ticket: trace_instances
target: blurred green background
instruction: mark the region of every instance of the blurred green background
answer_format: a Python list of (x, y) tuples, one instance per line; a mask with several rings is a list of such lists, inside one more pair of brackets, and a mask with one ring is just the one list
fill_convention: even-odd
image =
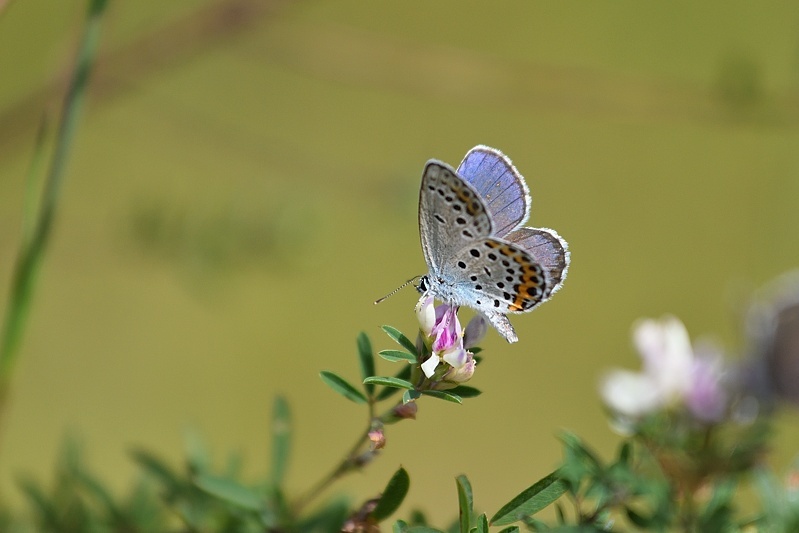
[[(485, 359), (471, 383), (485, 394), (460, 406), (424, 399), (416, 421), (389, 428), (386, 452), (373, 466), (335, 487), (363, 500), (377, 493), (400, 464), (411, 473), (412, 487), (404, 509), (420, 505), (439, 523), (455, 516), (454, 476), (469, 474), (479, 508), (490, 512), (555, 467), (561, 455), (555, 433), (569, 427), (609, 455), (617, 439), (607, 427), (595, 389), (598, 376), (612, 366), (639, 367), (628, 336), (635, 318), (674, 312), (695, 336), (711, 333), (734, 352), (741, 349), (740, 311), (756, 286), (799, 264), (799, 3), (786, 1), (565, 2), (396, 2), (237, 0), (111, 2), (86, 114), (74, 150), (50, 249), (43, 267), (10, 404), (0, 432), (0, 495), (16, 502), (14, 480), (21, 472), (47, 477), (65, 432), (82, 435), (91, 467), (120, 490), (136, 475), (127, 450), (142, 445), (178, 462), (186, 427), (206, 434), (221, 464), (228, 450), (243, 451), (252, 477), (267, 465), (271, 398), (283, 392), (293, 406), (297, 439), (288, 488), (301, 492), (339, 459), (365, 423), (364, 409), (337, 397), (317, 377), (324, 368), (358, 380), (354, 338), (360, 329), (370, 334), (376, 350), (394, 347), (379, 325), (414, 331), (416, 294), (408, 288), (376, 308), (371, 302), (425, 268), (418, 240), (416, 207), (421, 168), (429, 157), (456, 163), (479, 142), (502, 149), (526, 177), (534, 198), (530, 225), (554, 228), (570, 242), (573, 263), (562, 293), (533, 314), (513, 317), (521, 342), (510, 346), (492, 331), (483, 344)], [(59, 103), (85, 10), (84, 1), (16, 0), (0, 12), (0, 296), (5, 303), (19, 239), (26, 176), (39, 119)], [(783, 414), (774, 459), (778, 467), (793, 458), (799, 437), (796, 413)]]

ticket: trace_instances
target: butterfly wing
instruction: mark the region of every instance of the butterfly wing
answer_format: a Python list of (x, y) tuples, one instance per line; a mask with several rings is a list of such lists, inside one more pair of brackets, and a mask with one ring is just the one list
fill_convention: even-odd
[(439, 275), (451, 261), (453, 255), (467, 243), (492, 234), (493, 223), (478, 194), (468, 183), (461, 179), (448, 164), (431, 159), (426, 165), (423, 173), (419, 201), (419, 218), (420, 236), (424, 257), (430, 272), (434, 277)]
[[(447, 164), (434, 160), (428, 162), (423, 173), (419, 205), (420, 236), (424, 255), (430, 271), (429, 290), (432, 295), (450, 304), (470, 307), (484, 314), (495, 328), (511, 343), (519, 340), (505, 314), (530, 311), (552, 293), (555, 281), (562, 281), (565, 268), (558, 270), (557, 264), (559, 237), (544, 230), (534, 230), (541, 234), (517, 233), (518, 243), (498, 237), (494, 215), (501, 221), (503, 230), (515, 228), (526, 220), (530, 203), (526, 186), (507, 158), (497, 151), (486, 147), (477, 147), (468, 153), (461, 166), (475, 179), (476, 184), (461, 176)], [(538, 261), (535, 252), (549, 262), (545, 265)], [(568, 265), (568, 257), (563, 255), (564, 264)], [(560, 249), (565, 252), (565, 240)]]
[(498, 150), (482, 145), (471, 148), (458, 167), (458, 173), (477, 191), (484, 203), (494, 223), (493, 235), (502, 237), (525, 223), (529, 217), (532, 201), (525, 180), (513, 165), (510, 159)]
[(440, 275), (440, 280), (435, 287), (435, 294), (452, 303), (470, 307), (484, 314), (498, 331), (510, 342), (518, 340), (505, 314), (528, 312), (544, 300), (550, 292), (549, 280), (543, 267), (522, 247), (501, 239), (487, 237), (470, 242), (456, 253), (446, 262)]
[(568, 249), (568, 243), (554, 230), (543, 228), (539, 229), (525, 227), (515, 230), (506, 236), (506, 240), (524, 249), (538, 263), (542, 266), (547, 275), (550, 282), (544, 297), (548, 298), (561, 287), (567, 275), (570, 262), (570, 253)]

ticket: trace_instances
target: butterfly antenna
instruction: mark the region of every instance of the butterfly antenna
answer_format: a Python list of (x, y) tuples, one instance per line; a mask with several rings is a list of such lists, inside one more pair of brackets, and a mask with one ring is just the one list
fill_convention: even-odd
[(379, 304), (405, 287), (422, 277), (422, 276), (417, 275), (407, 281), (386, 295), (380, 298), (373, 303), (375, 304)]

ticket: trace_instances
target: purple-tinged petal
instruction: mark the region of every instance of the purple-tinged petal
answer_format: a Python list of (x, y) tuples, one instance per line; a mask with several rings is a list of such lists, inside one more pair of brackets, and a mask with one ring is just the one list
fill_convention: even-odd
[(727, 393), (723, 386), (723, 377), (724, 369), (721, 357), (706, 356), (697, 358), (694, 362), (691, 383), (686, 395), (686, 405), (695, 418), (703, 422), (718, 422), (722, 420), (727, 411), (728, 399)]
[(484, 315), (478, 314), (471, 319), (464, 331), (464, 348), (469, 349), (475, 346), (480, 342), (487, 332), (488, 323)]

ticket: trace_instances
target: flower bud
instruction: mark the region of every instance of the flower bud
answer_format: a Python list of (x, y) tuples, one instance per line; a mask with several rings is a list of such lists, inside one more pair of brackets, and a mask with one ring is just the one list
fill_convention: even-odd
[(415, 308), (416, 313), (420, 326), (421, 331), (427, 336), (430, 336), (432, 330), (436, 323), (436, 311), (434, 305), (434, 298), (431, 296), (423, 295), (418, 302)]
[(376, 428), (378, 429), (373, 429), (368, 432), (368, 437), (370, 441), (371, 445), (371, 450), (379, 450), (385, 447), (386, 441), (384, 432), (382, 428)]
[[(471, 352), (463, 351), (466, 356), (466, 359), (462, 365), (458, 367), (454, 366), (442, 377), (444, 381), (453, 385), (454, 386), (467, 382), (472, 378), (476, 367), (476, 363)], [(442, 386), (438, 388), (443, 390)]]

